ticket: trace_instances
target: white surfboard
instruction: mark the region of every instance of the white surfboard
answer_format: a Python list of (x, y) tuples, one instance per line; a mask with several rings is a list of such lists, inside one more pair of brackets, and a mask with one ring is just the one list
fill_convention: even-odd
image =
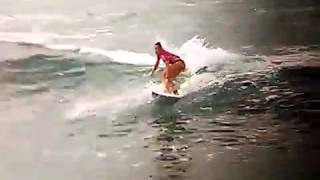
[(183, 97), (183, 96), (182, 92), (178, 90), (179, 95), (176, 95), (172, 93), (166, 93), (164, 89), (163, 85), (159, 84), (155, 84), (154, 86), (153, 84), (152, 91), (152, 95), (155, 97), (160, 97), (174, 99), (179, 99)]
[[(176, 95), (172, 93), (167, 93), (166, 94), (164, 85), (160, 84), (153, 84), (152, 87), (152, 94), (154, 97), (158, 97), (162, 98), (171, 99), (179, 100), (180, 99), (186, 95), (188, 94), (188, 92), (189, 80), (191, 76), (189, 72), (186, 71), (180, 74), (182, 75), (178, 77), (181, 79), (183, 80), (181, 81), (185, 81), (181, 84), (180, 83), (180, 87), (178, 90), (178, 94), (180, 95)], [(179, 85), (179, 82), (174, 82), (178, 85)]]
[(183, 82), (179, 85), (179, 82), (174, 82), (179, 86), (178, 95), (167, 93), (164, 90), (164, 89), (163, 85), (157, 84), (152, 84), (152, 95), (155, 97), (159, 97), (166, 100), (168, 99), (175, 100), (175, 101), (180, 99), (190, 94), (191, 93), (198, 91), (203, 88), (206, 87), (214, 82), (217, 83), (222, 83), (222, 81), (213, 81), (212, 78), (212, 74), (210, 73), (201, 73), (203, 74), (195, 75), (184, 75), (183, 80)]

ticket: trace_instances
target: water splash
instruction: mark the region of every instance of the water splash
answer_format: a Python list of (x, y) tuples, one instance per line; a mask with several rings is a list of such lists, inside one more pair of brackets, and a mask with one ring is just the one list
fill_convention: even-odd
[[(129, 91), (129, 89), (123, 91), (119, 90), (117, 91), (116, 95), (108, 94), (109, 95), (93, 93), (90, 95), (76, 99), (70, 109), (66, 113), (66, 119), (73, 120), (85, 118), (93, 116), (97, 116), (99, 114), (104, 114), (105, 117), (107, 115), (102, 112), (108, 112), (107, 116), (111, 119), (115, 118), (116, 114), (122, 111), (131, 109), (140, 105), (145, 104), (151, 99), (151, 91), (149, 86), (142, 85), (137, 87), (131, 87)], [(133, 101), (135, 103), (129, 103)]]

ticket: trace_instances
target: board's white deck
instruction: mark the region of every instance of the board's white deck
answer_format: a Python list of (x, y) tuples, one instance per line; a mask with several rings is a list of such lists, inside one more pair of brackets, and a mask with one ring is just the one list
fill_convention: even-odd
[(162, 96), (168, 97), (179, 98), (183, 97), (183, 94), (176, 95), (174, 94), (164, 92), (164, 89), (162, 85), (157, 84), (153, 85), (152, 90), (152, 92), (153, 92)]

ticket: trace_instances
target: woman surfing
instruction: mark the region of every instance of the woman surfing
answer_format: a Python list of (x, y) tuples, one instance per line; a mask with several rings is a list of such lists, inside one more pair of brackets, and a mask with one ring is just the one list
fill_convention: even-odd
[(185, 70), (185, 62), (178, 56), (165, 50), (162, 46), (160, 42), (156, 42), (154, 46), (155, 50), (155, 53), (157, 57), (156, 63), (151, 71), (150, 75), (153, 75), (154, 73), (157, 69), (159, 65), (160, 61), (161, 58), (165, 64), (165, 68), (164, 69), (161, 73), (161, 83), (164, 84), (167, 93), (173, 93), (177, 95), (178, 95), (178, 92), (176, 87), (174, 83), (173, 82), (178, 75)]

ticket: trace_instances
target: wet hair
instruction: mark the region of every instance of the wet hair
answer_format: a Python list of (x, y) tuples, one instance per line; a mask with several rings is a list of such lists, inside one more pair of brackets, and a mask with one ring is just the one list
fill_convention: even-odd
[(156, 42), (154, 45), (158, 46), (162, 48), (162, 46), (160, 42)]

